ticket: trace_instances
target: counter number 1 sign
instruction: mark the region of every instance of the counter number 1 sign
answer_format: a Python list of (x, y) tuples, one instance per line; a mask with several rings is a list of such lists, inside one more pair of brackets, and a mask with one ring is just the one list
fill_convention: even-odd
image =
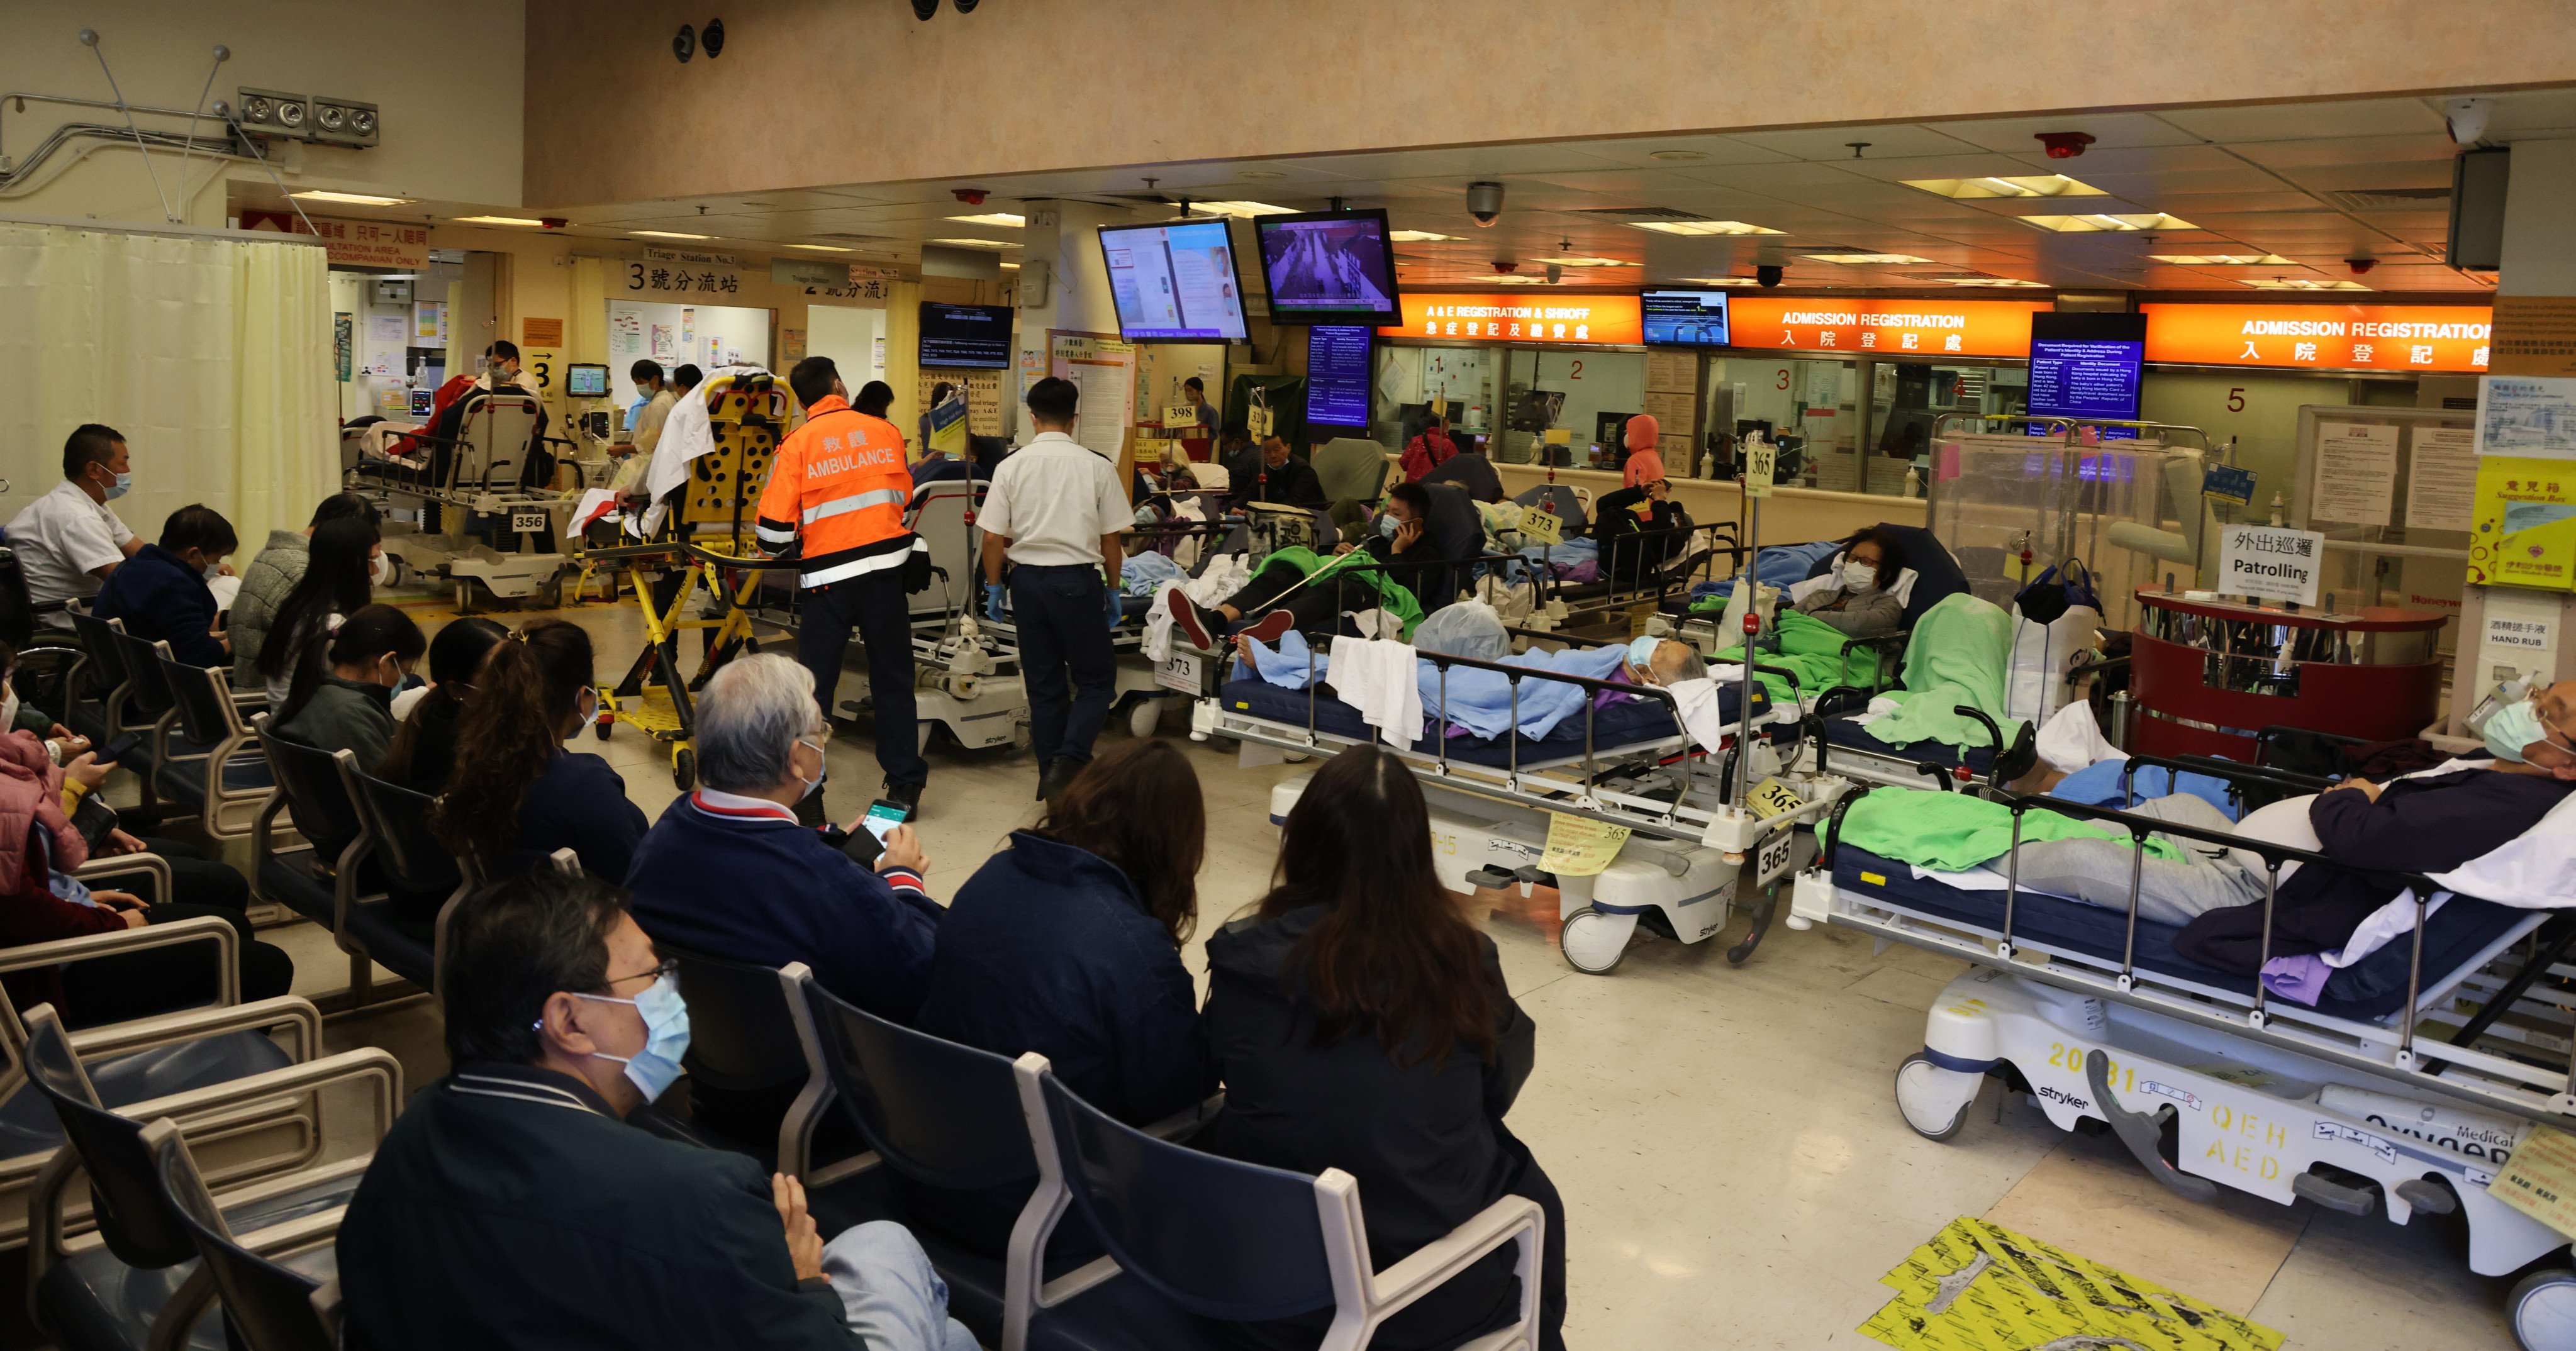
[(1772, 495), (1776, 466), (1776, 448), (1768, 442), (1747, 446), (1744, 492), (1745, 497), (1762, 498)]

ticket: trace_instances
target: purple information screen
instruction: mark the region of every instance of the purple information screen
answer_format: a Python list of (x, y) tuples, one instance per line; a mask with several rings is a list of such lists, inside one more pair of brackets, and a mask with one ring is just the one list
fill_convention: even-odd
[(1373, 330), (1365, 325), (1316, 325), (1309, 327), (1308, 380), (1306, 418), (1310, 424), (1364, 429), (1368, 424)]

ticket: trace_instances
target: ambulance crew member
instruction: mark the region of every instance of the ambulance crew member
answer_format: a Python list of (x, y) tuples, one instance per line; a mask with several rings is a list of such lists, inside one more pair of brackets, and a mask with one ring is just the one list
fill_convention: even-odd
[[(829, 721), (846, 646), (854, 625), (867, 652), (877, 756), (885, 778), (884, 796), (916, 811), (929, 769), (917, 746), (912, 650), (907, 603), (909, 572), (927, 583), (928, 546), (907, 529), (903, 518), (912, 488), (902, 436), (893, 423), (854, 410), (832, 359), (816, 356), (798, 362), (788, 380), (807, 420), (779, 448), (759, 503), (756, 535), (773, 556), (798, 547), (800, 602), (798, 660), (814, 673), (816, 697)], [(800, 820), (822, 821), (820, 787), (800, 805)]]

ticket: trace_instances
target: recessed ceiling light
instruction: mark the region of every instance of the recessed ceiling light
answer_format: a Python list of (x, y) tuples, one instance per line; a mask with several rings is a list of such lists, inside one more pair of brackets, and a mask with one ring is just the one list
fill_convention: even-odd
[(1395, 230), (1390, 232), (1389, 237), (1392, 242), (1407, 243), (1455, 241), (1463, 237), (1448, 235), (1429, 231), (1413, 230)]
[(1934, 279), (1947, 284), (1966, 287), (2011, 288), (2038, 288), (2047, 284), (2023, 279), (1999, 277), (1950, 277)]
[(1261, 181), (1281, 179), (1285, 176), (1283, 172), (1267, 170), (1250, 169), (1239, 172), (1237, 177), (1241, 179)]
[(1637, 228), (1690, 237), (1715, 236), (1778, 235), (1785, 232), (1738, 221), (1630, 221), (1626, 224)]
[(303, 200), (375, 206), (389, 206), (409, 204), (416, 199), (323, 190), (307, 190), (290, 193), (292, 197)]
[(925, 244), (967, 248), (993, 249), (997, 250), (1018, 248), (1016, 243), (976, 238), (938, 238), (925, 240)]
[(2241, 279), (2241, 284), (2255, 289), (2311, 291), (2371, 291), (2370, 287), (2350, 280), (2328, 281), (2299, 278), (2266, 278), (2262, 279)]
[(1677, 282), (1699, 286), (1722, 287), (1753, 286), (1758, 284), (1758, 279), (1751, 277), (1726, 277), (1676, 278)]
[(2062, 175), (1987, 177), (1951, 179), (1901, 180), (1902, 185), (1956, 200), (2104, 195), (2102, 190)]
[(2190, 223), (2162, 213), (2129, 214), (2092, 213), (2077, 215), (2033, 215), (2014, 218), (2034, 227), (2055, 232), (2079, 233), (2092, 232), (2124, 232), (2144, 230), (2192, 230), (2198, 228)]
[(543, 220), (531, 218), (522, 218), (488, 215), (454, 218), (460, 223), (513, 226), (537, 228), (543, 225)]
[(980, 214), (951, 216), (946, 219), (965, 223), (1012, 228), (1021, 228), (1025, 226), (1025, 218), (1021, 214), (1005, 212), (994, 212)]
[(1014, 270), (1020, 268), (1021, 264), (1016, 262), (1004, 261), (998, 264), (999, 268)]
[(816, 251), (840, 253), (848, 253), (857, 251), (849, 248), (806, 243), (790, 243), (787, 247)]
[(706, 240), (714, 237), (709, 235), (689, 233), (652, 230), (633, 230), (628, 232), (636, 236), (691, 240)]
[(2152, 260), (2178, 265), (2261, 266), (2295, 266), (2292, 259), (2272, 254), (2211, 254), (2207, 255), (2148, 255)]
[(1242, 200), (1222, 201), (1194, 201), (1188, 204), (1192, 211), (1247, 218), (1264, 215), (1293, 214), (1292, 209), (1256, 201)]
[(1623, 267), (1642, 266), (1640, 264), (1618, 259), (1593, 256), (1576, 255), (1572, 256), (1553, 256), (1535, 260), (1532, 262), (1570, 267)]
[(1706, 152), (1683, 149), (1668, 149), (1650, 152), (1650, 159), (1669, 162), (1683, 162), (1704, 160), (1708, 157)]
[(1802, 256), (1810, 260), (1849, 265), (1883, 264), (1888, 265), (1924, 264), (1932, 260), (1915, 256), (1892, 253), (1836, 253), (1832, 254), (1808, 254)]

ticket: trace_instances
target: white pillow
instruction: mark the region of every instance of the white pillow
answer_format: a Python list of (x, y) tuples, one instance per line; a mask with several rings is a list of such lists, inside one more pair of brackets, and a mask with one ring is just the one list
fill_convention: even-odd
[[(2266, 843), (2321, 853), (2321, 844), (2310, 822), (2309, 809), (2316, 795), (2307, 794), (2281, 800), (2248, 813), (2234, 827), (2234, 834)], [(2261, 855), (2253, 851), (2239, 849), (2229, 851), (2239, 864), (2258, 877), (2264, 874), (2267, 865)], [(2291, 859), (2283, 864), (2278, 880), (2286, 883), (2302, 864)]]

